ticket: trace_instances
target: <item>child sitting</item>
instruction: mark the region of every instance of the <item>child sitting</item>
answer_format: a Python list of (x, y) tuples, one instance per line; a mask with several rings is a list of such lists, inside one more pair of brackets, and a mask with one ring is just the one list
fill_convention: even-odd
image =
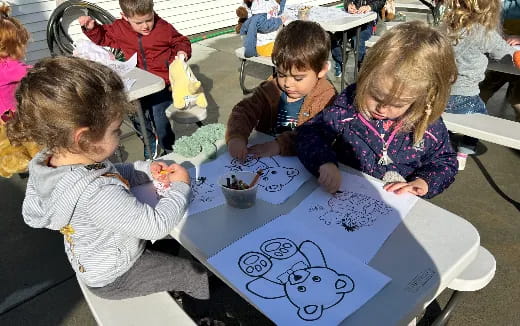
[(14, 116), (16, 109), (15, 91), (20, 81), (31, 67), (25, 64), (22, 60), (25, 55), (27, 45), (30, 35), (26, 28), (16, 19), (9, 16), (10, 8), (7, 4), (0, 2), (0, 177), (11, 177), (13, 174), (26, 172), (29, 161), (40, 148), (35, 144), (30, 142), (14, 146), (7, 140), (5, 122), (9, 120)]
[[(170, 24), (153, 12), (153, 0), (120, 0), (119, 2), (122, 12), (122, 18), (109, 25), (98, 25), (94, 19), (88, 16), (81, 16), (78, 20), (85, 34), (96, 44), (121, 49), (128, 60), (136, 52), (138, 56), (138, 67), (155, 74), (164, 79), (166, 86), (162, 91), (145, 97), (140, 100), (145, 119), (147, 135), (140, 135), (147, 138), (152, 148), (152, 152), (155, 152), (155, 140), (154, 129), (157, 134), (159, 144), (164, 151), (171, 152), (175, 140), (175, 136), (171, 128), (170, 122), (166, 115), (165, 110), (172, 102), (172, 96), (169, 90), (169, 79), (168, 66), (177, 56), (184, 55), (187, 61), (191, 55), (191, 44), (188, 38), (182, 35)], [(136, 130), (140, 130), (139, 122), (134, 117), (133, 122)], [(154, 153), (145, 153), (145, 158), (154, 158)]]
[(440, 118), (448, 98), (451, 85), (455, 79), (457, 73), (452, 49), (446, 37), (419, 21), (399, 25), (386, 32), (366, 56), (357, 83), (346, 88), (336, 99), (334, 103), (305, 124), (297, 129), (297, 145), (298, 157), (311, 173), (319, 177), (318, 181), (328, 192), (335, 193), (341, 184), (341, 176), (337, 163), (343, 163), (386, 182), (385, 190), (399, 194), (409, 193), (430, 198), (440, 193), (452, 183), (457, 172), (456, 155), (451, 147), (447, 129)]
[(29, 33), (25, 27), (15, 18), (9, 17), (10, 7), (4, 3), (0, 3), (0, 116), (2, 116), (2, 120), (8, 120), (16, 108), (16, 104), (14, 94), (19, 81), (26, 75), (27, 71), (30, 67), (20, 60), (24, 59), (27, 44), (29, 39)]
[[(245, 36), (244, 41), (244, 57), (253, 57), (258, 55), (257, 50), (260, 50), (260, 55), (269, 56), (272, 49), (272, 45), (269, 41), (284, 22), (286, 18), (278, 16), (283, 12), (286, 0), (281, 0), (279, 5), (275, 0), (252, 0), (250, 11), (251, 11), (251, 16), (241, 25), (240, 34)], [(257, 40), (259, 34), (257, 33), (269, 35), (266, 40), (263, 36), (259, 45)]]
[[(498, 60), (508, 55), (513, 55), (515, 49), (506, 42), (499, 32), (501, 9), (501, 0), (446, 0), (446, 12), (443, 19), (447, 33), (453, 44), (458, 71), (458, 77), (451, 91), (451, 95), (446, 108), (446, 112), (461, 114), (481, 113), (488, 114), (485, 105), (479, 96), (479, 83), (484, 80), (488, 62), (488, 57)], [(474, 154), (478, 139), (464, 136), (458, 149), (459, 170), (464, 169), (468, 154)]]
[[(201, 299), (208, 298), (207, 275), (203, 268), (192, 261), (150, 249), (148, 240), (164, 238), (181, 221), (188, 205), (191, 192), (189, 175), (184, 168), (176, 164), (168, 166), (162, 162), (139, 161), (132, 164), (112, 164), (108, 159), (118, 147), (122, 120), (132, 107), (127, 101), (123, 83), (114, 71), (98, 63), (73, 57), (44, 58), (33, 67), (22, 81), (16, 95), (19, 104), (16, 116), (8, 122), (8, 135), (13, 142), (33, 140), (46, 148), (33, 158), (29, 166), (30, 172), (22, 212), (25, 221), (29, 226), (59, 231), (63, 234), (66, 254), (79, 279), (87, 285), (93, 293), (103, 298), (118, 299), (140, 296), (162, 291), (179, 290)], [(169, 187), (155, 208), (139, 202), (128, 188), (151, 181), (151, 171), (168, 170)]]
[[(333, 85), (325, 78), (329, 67), (328, 57), (330, 49), (329, 35), (316, 23), (308, 21), (294, 21), (280, 31), (276, 39), (272, 56), (272, 60), (276, 67), (276, 74), (274, 79), (261, 83), (256, 89), (252, 96), (241, 101), (233, 108), (227, 124), (226, 137), (229, 153), (234, 157), (244, 161), (248, 153), (256, 156), (295, 155), (294, 142), (294, 128), (311, 118), (331, 102), (336, 93)], [(248, 138), (254, 128), (259, 131), (277, 136), (276, 140), (264, 144), (260, 144), (247, 148)]]

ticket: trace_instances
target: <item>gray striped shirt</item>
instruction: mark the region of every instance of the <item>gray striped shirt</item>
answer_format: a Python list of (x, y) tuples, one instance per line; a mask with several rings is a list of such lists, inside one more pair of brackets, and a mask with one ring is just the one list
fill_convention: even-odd
[(129, 269), (143, 252), (146, 240), (160, 239), (166, 236), (182, 219), (186, 211), (191, 190), (187, 184), (180, 182), (172, 183), (170, 189), (154, 208), (140, 202), (132, 194), (122, 181), (115, 177), (102, 176), (106, 173), (118, 173), (130, 182), (131, 186), (142, 184), (150, 181), (149, 169), (150, 162), (137, 161), (132, 164), (116, 164), (106, 161), (94, 168), (82, 165), (71, 165), (54, 168), (46, 165), (48, 155), (40, 152), (29, 164), (29, 177), (22, 212), (25, 221), (30, 227), (58, 230), (70, 223), (75, 232), (71, 235), (73, 247), (64, 239), (65, 250), (72, 266), (81, 280), (90, 287), (101, 287), (111, 283)]

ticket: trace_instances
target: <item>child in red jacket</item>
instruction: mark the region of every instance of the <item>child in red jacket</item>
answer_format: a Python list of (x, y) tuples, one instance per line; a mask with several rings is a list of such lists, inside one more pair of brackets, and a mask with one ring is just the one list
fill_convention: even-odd
[[(179, 33), (173, 26), (158, 16), (153, 10), (153, 0), (119, 0), (122, 18), (116, 20), (113, 24), (99, 25), (91, 16), (81, 16), (78, 20), (86, 36), (98, 45), (121, 49), (126, 59), (128, 59), (137, 52), (138, 62), (138, 67), (148, 71), (164, 79), (167, 86), (162, 91), (145, 97), (140, 100), (145, 119), (147, 134), (142, 136), (147, 137), (152, 148), (152, 152), (156, 152), (154, 129), (157, 134), (159, 145), (165, 152), (171, 152), (175, 139), (170, 123), (165, 113), (165, 109), (172, 103), (171, 93), (168, 88), (169, 81), (168, 66), (177, 56), (184, 55), (187, 61), (191, 55), (191, 44), (188, 38)], [(145, 158), (153, 158), (154, 154), (145, 151)], [(138, 122), (135, 118), (133, 122), (137, 130), (140, 130)]]

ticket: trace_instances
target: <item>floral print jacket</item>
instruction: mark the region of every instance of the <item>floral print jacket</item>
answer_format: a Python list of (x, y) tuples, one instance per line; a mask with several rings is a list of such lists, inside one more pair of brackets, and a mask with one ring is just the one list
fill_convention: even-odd
[(448, 132), (442, 120), (437, 120), (427, 128), (422, 141), (415, 145), (413, 139), (413, 132), (397, 132), (388, 145), (387, 153), (392, 162), (386, 165), (380, 164), (383, 153), (383, 140), (369, 126), (369, 122), (359, 114), (354, 106), (355, 85), (351, 85), (340, 94), (332, 105), (326, 108), (302, 126), (298, 127), (296, 148), (301, 161), (312, 174), (318, 175), (319, 167), (328, 162), (345, 164), (377, 178), (382, 179), (387, 171), (396, 171), (408, 181), (418, 178), (424, 179), (429, 187), (428, 193), (423, 197), (430, 198), (440, 193), (452, 183), (458, 170), (456, 155), (451, 145)]

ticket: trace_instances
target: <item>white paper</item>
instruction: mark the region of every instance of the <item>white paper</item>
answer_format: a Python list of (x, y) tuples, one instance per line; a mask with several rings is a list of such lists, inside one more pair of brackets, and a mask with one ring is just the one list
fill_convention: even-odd
[(317, 233), (326, 234), (328, 239), (340, 248), (350, 248), (350, 253), (367, 264), (375, 255), (394, 230), (403, 220), (417, 201), (418, 197), (408, 194), (398, 195), (384, 191), (382, 182), (342, 172), (341, 192), (334, 195), (326, 192), (320, 187), (311, 194), (287, 215), (296, 223), (299, 223)]
[[(113, 54), (102, 47), (96, 44), (89, 40), (79, 39), (74, 42), (74, 48), (73, 55), (79, 57), (95, 61), (109, 67), (113, 70), (122, 78), (137, 65), (137, 52), (129, 59), (127, 61), (123, 62), (116, 60), (115, 59)], [(125, 84), (126, 87), (126, 81)]]
[(122, 78), (124, 84), (125, 90), (125, 91), (129, 92), (134, 84), (135, 84), (136, 80), (137, 79), (126, 78)]
[(266, 315), (278, 325), (319, 325), (336, 325), (354, 312), (378, 292), (390, 281), (388, 277), (359, 261), (344, 250), (339, 250), (327, 240), (328, 235), (320, 232), (310, 232), (286, 216), (281, 216), (262, 227), (248, 234), (207, 260), (215, 268)]
[(102, 63), (109, 67), (117, 73), (121, 77), (125, 76), (127, 73), (134, 69), (137, 64), (137, 52), (130, 58), (125, 62), (117, 61), (117, 60), (101, 62)]
[(192, 168), (188, 170), (190, 176), (194, 176), (191, 180), (192, 195), (188, 209), (188, 215), (192, 215), (221, 205), (225, 203), (225, 199), (218, 183), (218, 173), (214, 170), (205, 168), (201, 166), (197, 168)]
[(258, 182), (258, 198), (274, 204), (280, 204), (284, 202), (291, 196), (312, 176), (306, 169), (297, 157), (279, 156), (260, 158), (256, 159), (249, 156), (245, 162), (234, 159), (227, 152), (222, 155), (213, 163), (217, 165), (216, 169), (221, 175), (231, 171), (249, 171), (256, 172), (262, 168), (263, 173)]
[[(344, 9), (335, 7), (311, 6), (309, 13), (308, 20), (318, 22), (327, 22), (339, 20), (346, 18), (353, 17), (361, 17), (366, 16), (372, 13), (372, 12), (365, 13), (361, 14), (353, 14), (347, 13)], [(298, 18), (298, 9), (301, 7), (307, 6), (309, 5), (295, 4), (286, 6), (283, 14), (287, 16), (288, 20), (286, 24), (290, 21), (297, 20)]]

